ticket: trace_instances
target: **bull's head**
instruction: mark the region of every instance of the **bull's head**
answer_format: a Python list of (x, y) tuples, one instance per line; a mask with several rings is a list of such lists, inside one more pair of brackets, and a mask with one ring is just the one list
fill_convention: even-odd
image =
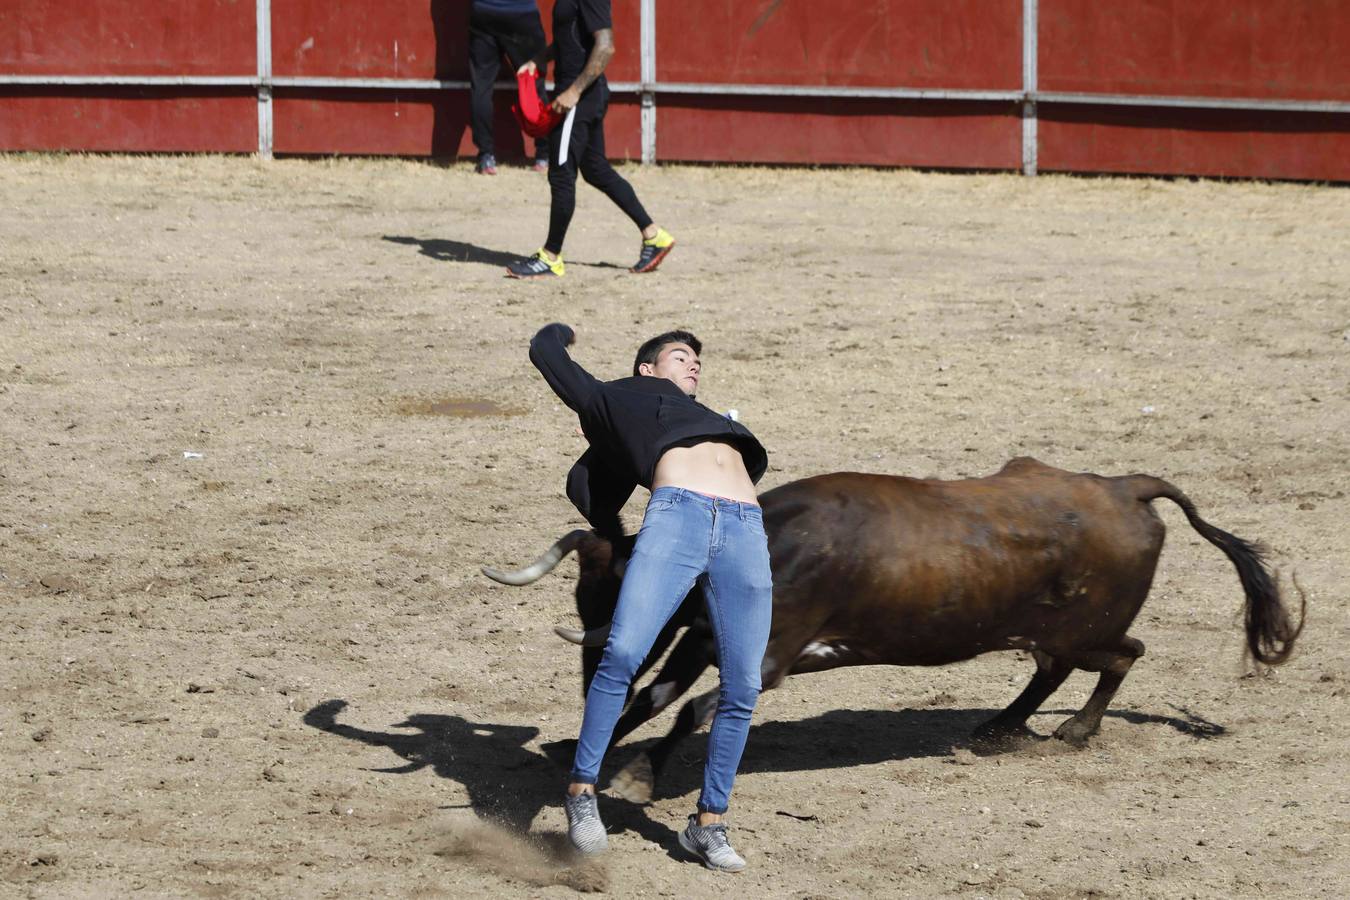
[(635, 541), (633, 537), (606, 538), (594, 532), (579, 529), (566, 534), (529, 565), (517, 570), (508, 571), (486, 566), (481, 569), (486, 576), (502, 584), (520, 586), (533, 583), (552, 571), (566, 555), (576, 551), (581, 575), (576, 588), (577, 610), (584, 627), (580, 629), (563, 626), (554, 629), (557, 634), (567, 640), (583, 647), (583, 692), (587, 687), (600, 658), (600, 650), (606, 642), (623, 574)]
[[(485, 566), (481, 569), (486, 576), (502, 584), (520, 586), (535, 582), (553, 570), (564, 557), (573, 551), (577, 553), (580, 571), (576, 594), (578, 612), (584, 628), (557, 626), (554, 630), (560, 637), (583, 648), (583, 692), (587, 689), (608, 638), (622, 578), (635, 543), (635, 536), (608, 538), (591, 531), (574, 530), (561, 538), (531, 564), (517, 570), (507, 571)], [(639, 670), (639, 676), (665, 651), (679, 628), (691, 624), (702, 608), (701, 596), (691, 597), (673, 617), (656, 641), (648, 658)]]

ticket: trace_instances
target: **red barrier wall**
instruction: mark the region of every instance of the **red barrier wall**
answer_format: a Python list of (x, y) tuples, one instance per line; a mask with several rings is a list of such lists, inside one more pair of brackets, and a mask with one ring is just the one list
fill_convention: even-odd
[(660, 81), (736, 83), (1015, 90), (1021, 86), (1021, 0), (843, 0), (839, 2), (801, 2), (797, 0), (686, 0), (657, 4), (657, 73)]
[[(20, 75), (239, 76), (257, 73), (256, 10), (250, 0), (176, 0), (171, 9), (147, 0), (102, 0), (81, 4), (51, 0), (8, 0), (0, 5), (0, 73)], [(256, 152), (258, 139), (257, 95), (248, 88), (43, 87), (0, 85), (0, 150), (176, 151)]]
[(0, 7), (0, 71), (8, 74), (93, 75), (242, 75), (256, 73), (256, 13), (252, 0), (175, 0), (171, 4), (146, 0), (89, 0), (80, 4), (67, 0), (6, 0)]
[[(1090, 0), (1041, 0), (1038, 66), (1042, 91), (1299, 100), (1344, 100), (1350, 96), (1350, 11), (1342, 0), (1116, 0), (1108, 5)], [(1039, 164), (1043, 170), (1205, 175), (1350, 181), (1350, 116), (1324, 116), (1287, 112), (1041, 105)]]
[(1253, 178), (1350, 181), (1350, 115), (1311, 115), (1297, 113), (1183, 109), (1137, 109), (1115, 106), (1075, 106), (1048, 110), (1043, 106), (1039, 125), (1041, 170), (1190, 175)]
[[(927, 89), (1016, 90), (1021, 86), (1021, 0), (872, 0), (845, 3), (705, 1), (657, 4), (656, 68), (659, 82), (874, 87), (902, 86)], [(737, 97), (659, 94), (656, 157), (667, 160), (853, 164), (1010, 169), (1020, 166), (1020, 113), (1012, 104), (959, 103), (790, 97)]]
[[(669, 0), (656, 4), (656, 70), (658, 83), (802, 85), (809, 87), (1019, 91), (1022, 86), (1022, 0), (860, 0), (831, 4), (802, 0)], [(1039, 0), (1038, 90), (1052, 92), (1347, 101), (1350, 93), (1350, 23), (1344, 0)], [(707, 95), (660, 90), (656, 95), (656, 156), (662, 160), (867, 164), (1017, 170), (1022, 164), (1021, 106), (1011, 102)], [(1038, 163), (1041, 170), (1247, 176), (1350, 181), (1350, 115), (1085, 105), (1038, 103)], [(9, 0), (0, 5), (0, 75), (256, 76), (256, 10), (254, 0), (92, 0), (73, 11), (69, 0)], [(258, 106), (255, 87), (34, 86), (0, 84), (0, 149), (252, 152), (258, 147)], [(469, 0), (272, 0), (272, 71), (275, 76), (466, 81)], [(463, 90), (276, 87), (272, 109), (275, 153), (455, 156), (473, 153)], [(640, 0), (613, 0), (617, 55), (607, 72), (612, 82), (640, 81)], [(610, 156), (635, 159), (642, 153), (638, 96), (616, 92), (606, 128)], [(499, 154), (510, 159), (528, 151), (498, 95)], [(544, 28), (551, 29), (552, 0), (543, 0)]]
[(1346, 100), (1350, 95), (1350, 9), (1344, 0), (1114, 0), (1040, 0), (1039, 57), (1040, 90), (1050, 91), (1279, 99)]
[(44, 88), (22, 87), (0, 92), (0, 148), (18, 151), (184, 152), (254, 153), (258, 145), (258, 120), (256, 95), (200, 87), (187, 94), (182, 88)]
[(759, 97), (748, 109), (744, 98), (662, 94), (658, 113), (657, 146), (660, 160), (820, 163), (997, 169), (1016, 168), (1020, 159), (1020, 120), (1015, 104), (773, 97)]

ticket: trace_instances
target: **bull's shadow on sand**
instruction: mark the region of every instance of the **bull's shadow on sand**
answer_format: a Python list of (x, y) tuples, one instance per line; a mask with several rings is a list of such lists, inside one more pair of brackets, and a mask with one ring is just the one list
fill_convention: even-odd
[[(528, 255), (523, 253), (512, 253), (482, 247), (468, 242), (438, 238), (421, 238), (410, 236), (384, 235), (383, 240), (393, 243), (417, 247), (420, 254), (438, 261), (449, 262), (466, 262), (504, 268)], [(580, 262), (568, 259), (568, 265), (596, 268), (620, 269), (625, 267), (610, 262)]]
[[(990, 746), (974, 742), (970, 736), (978, 726), (993, 717), (998, 710), (925, 708), (894, 710), (835, 710), (800, 721), (766, 721), (752, 726), (739, 773), (795, 772), (871, 765), (889, 761), (952, 756), (957, 749), (969, 748), (981, 756), (993, 756), (1044, 742), (1054, 742), (1054, 738), (1029, 731), (1023, 740), (1009, 745)], [(671, 763), (659, 778), (658, 796), (677, 796), (699, 790), (707, 737), (706, 730), (687, 739), (673, 755)], [(1163, 716), (1128, 710), (1108, 710), (1103, 718), (1118, 718), (1136, 725), (1161, 724), (1199, 740), (1225, 735), (1226, 728), (1176, 706), (1177, 716)], [(654, 738), (622, 744), (607, 757), (604, 776), (656, 744)], [(567, 767), (575, 748), (575, 740), (562, 740), (542, 745), (542, 749), (558, 766)], [(1067, 718), (1077, 710), (1040, 710), (1039, 716)]]
[[(740, 772), (782, 772), (848, 767), (907, 759), (950, 756), (956, 748), (971, 747), (989, 756), (1015, 747), (984, 747), (972, 741), (971, 734), (999, 711), (992, 709), (923, 708), (892, 710), (834, 710), (802, 721), (767, 721), (753, 727), (742, 762)], [(1119, 718), (1136, 725), (1162, 724), (1195, 738), (1212, 738), (1226, 733), (1225, 728), (1177, 707), (1179, 716), (1162, 716), (1127, 710), (1108, 710), (1103, 718)], [(1040, 710), (1038, 716), (1067, 718), (1077, 710)], [(1026, 740), (1033, 743), (1054, 740), (1029, 731)], [(680, 755), (687, 755), (695, 748), (693, 739)]]
[[(330, 699), (305, 713), (305, 724), (334, 735), (393, 750), (406, 764), (373, 770), (404, 775), (430, 766), (437, 775), (465, 786), (471, 808), (480, 816), (524, 834), (543, 808), (558, 805), (575, 741), (565, 740), (544, 744), (541, 752), (525, 747), (540, 734), (534, 726), (474, 722), (456, 715), (416, 713), (391, 726), (393, 731), (375, 731), (337, 722), (347, 703)], [(740, 769), (741, 773), (808, 771), (851, 767), (898, 760), (948, 756), (967, 743), (972, 730), (995, 714), (997, 710), (924, 708), (895, 710), (835, 710), (800, 721), (765, 721), (753, 726)], [(630, 829), (674, 854), (677, 844), (675, 831), (649, 818), (641, 806), (608, 794), (601, 797), (602, 814), (612, 829)], [(696, 792), (700, 786), (706, 733), (688, 738), (661, 777), (659, 796), (677, 796)], [(1227, 729), (1179, 707), (1176, 717), (1110, 709), (1105, 715), (1139, 725), (1159, 723), (1198, 740), (1223, 736)], [(602, 779), (654, 744), (655, 738), (624, 743), (608, 756)], [(1070, 716), (1074, 710), (1041, 710), (1039, 716)]]
[[(1028, 732), (1024, 741), (1010, 746), (984, 746), (971, 741), (973, 731), (1000, 710), (926, 708), (894, 710), (835, 710), (800, 721), (765, 721), (752, 727), (739, 771), (743, 774), (788, 772), (846, 768), (900, 760), (952, 756), (957, 749), (970, 748), (983, 757), (1025, 748), (1030, 744), (1056, 741), (1051, 737)], [(703, 755), (706, 748), (706, 731), (689, 738), (676, 752), (671, 765), (661, 774), (658, 796), (671, 796), (697, 791), (701, 784)], [(1128, 710), (1108, 710), (1103, 718), (1119, 718), (1134, 725), (1159, 724), (1196, 739), (1216, 738), (1226, 733), (1226, 728), (1178, 707), (1176, 716), (1157, 715)], [(618, 747), (606, 764), (624, 765), (637, 751), (649, 748), (655, 741), (644, 741)], [(543, 748), (554, 760), (569, 759), (575, 741), (563, 741)], [(1037, 715), (1067, 718), (1077, 710), (1041, 710)]]

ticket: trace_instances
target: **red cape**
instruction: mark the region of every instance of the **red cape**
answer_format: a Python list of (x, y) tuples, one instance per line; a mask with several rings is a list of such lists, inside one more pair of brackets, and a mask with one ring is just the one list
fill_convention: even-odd
[(531, 137), (541, 138), (546, 136), (563, 121), (565, 117), (554, 112), (550, 106), (540, 101), (537, 85), (542, 75), (537, 70), (533, 73), (517, 73), (518, 93), (518, 102), (512, 105), (512, 110), (522, 130)]

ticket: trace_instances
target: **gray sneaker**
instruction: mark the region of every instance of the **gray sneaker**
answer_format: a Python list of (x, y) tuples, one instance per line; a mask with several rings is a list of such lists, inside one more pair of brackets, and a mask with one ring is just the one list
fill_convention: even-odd
[(565, 795), (564, 801), (568, 822), (568, 836), (575, 849), (581, 853), (587, 855), (602, 852), (608, 848), (607, 833), (598, 813), (596, 796), (591, 793), (582, 793), (575, 796)]
[(706, 826), (697, 826), (697, 815), (691, 815), (687, 826), (678, 836), (680, 845), (689, 853), (699, 858), (705, 867), (714, 871), (731, 872), (738, 872), (746, 868), (746, 862), (730, 847), (725, 824), (720, 823)]

